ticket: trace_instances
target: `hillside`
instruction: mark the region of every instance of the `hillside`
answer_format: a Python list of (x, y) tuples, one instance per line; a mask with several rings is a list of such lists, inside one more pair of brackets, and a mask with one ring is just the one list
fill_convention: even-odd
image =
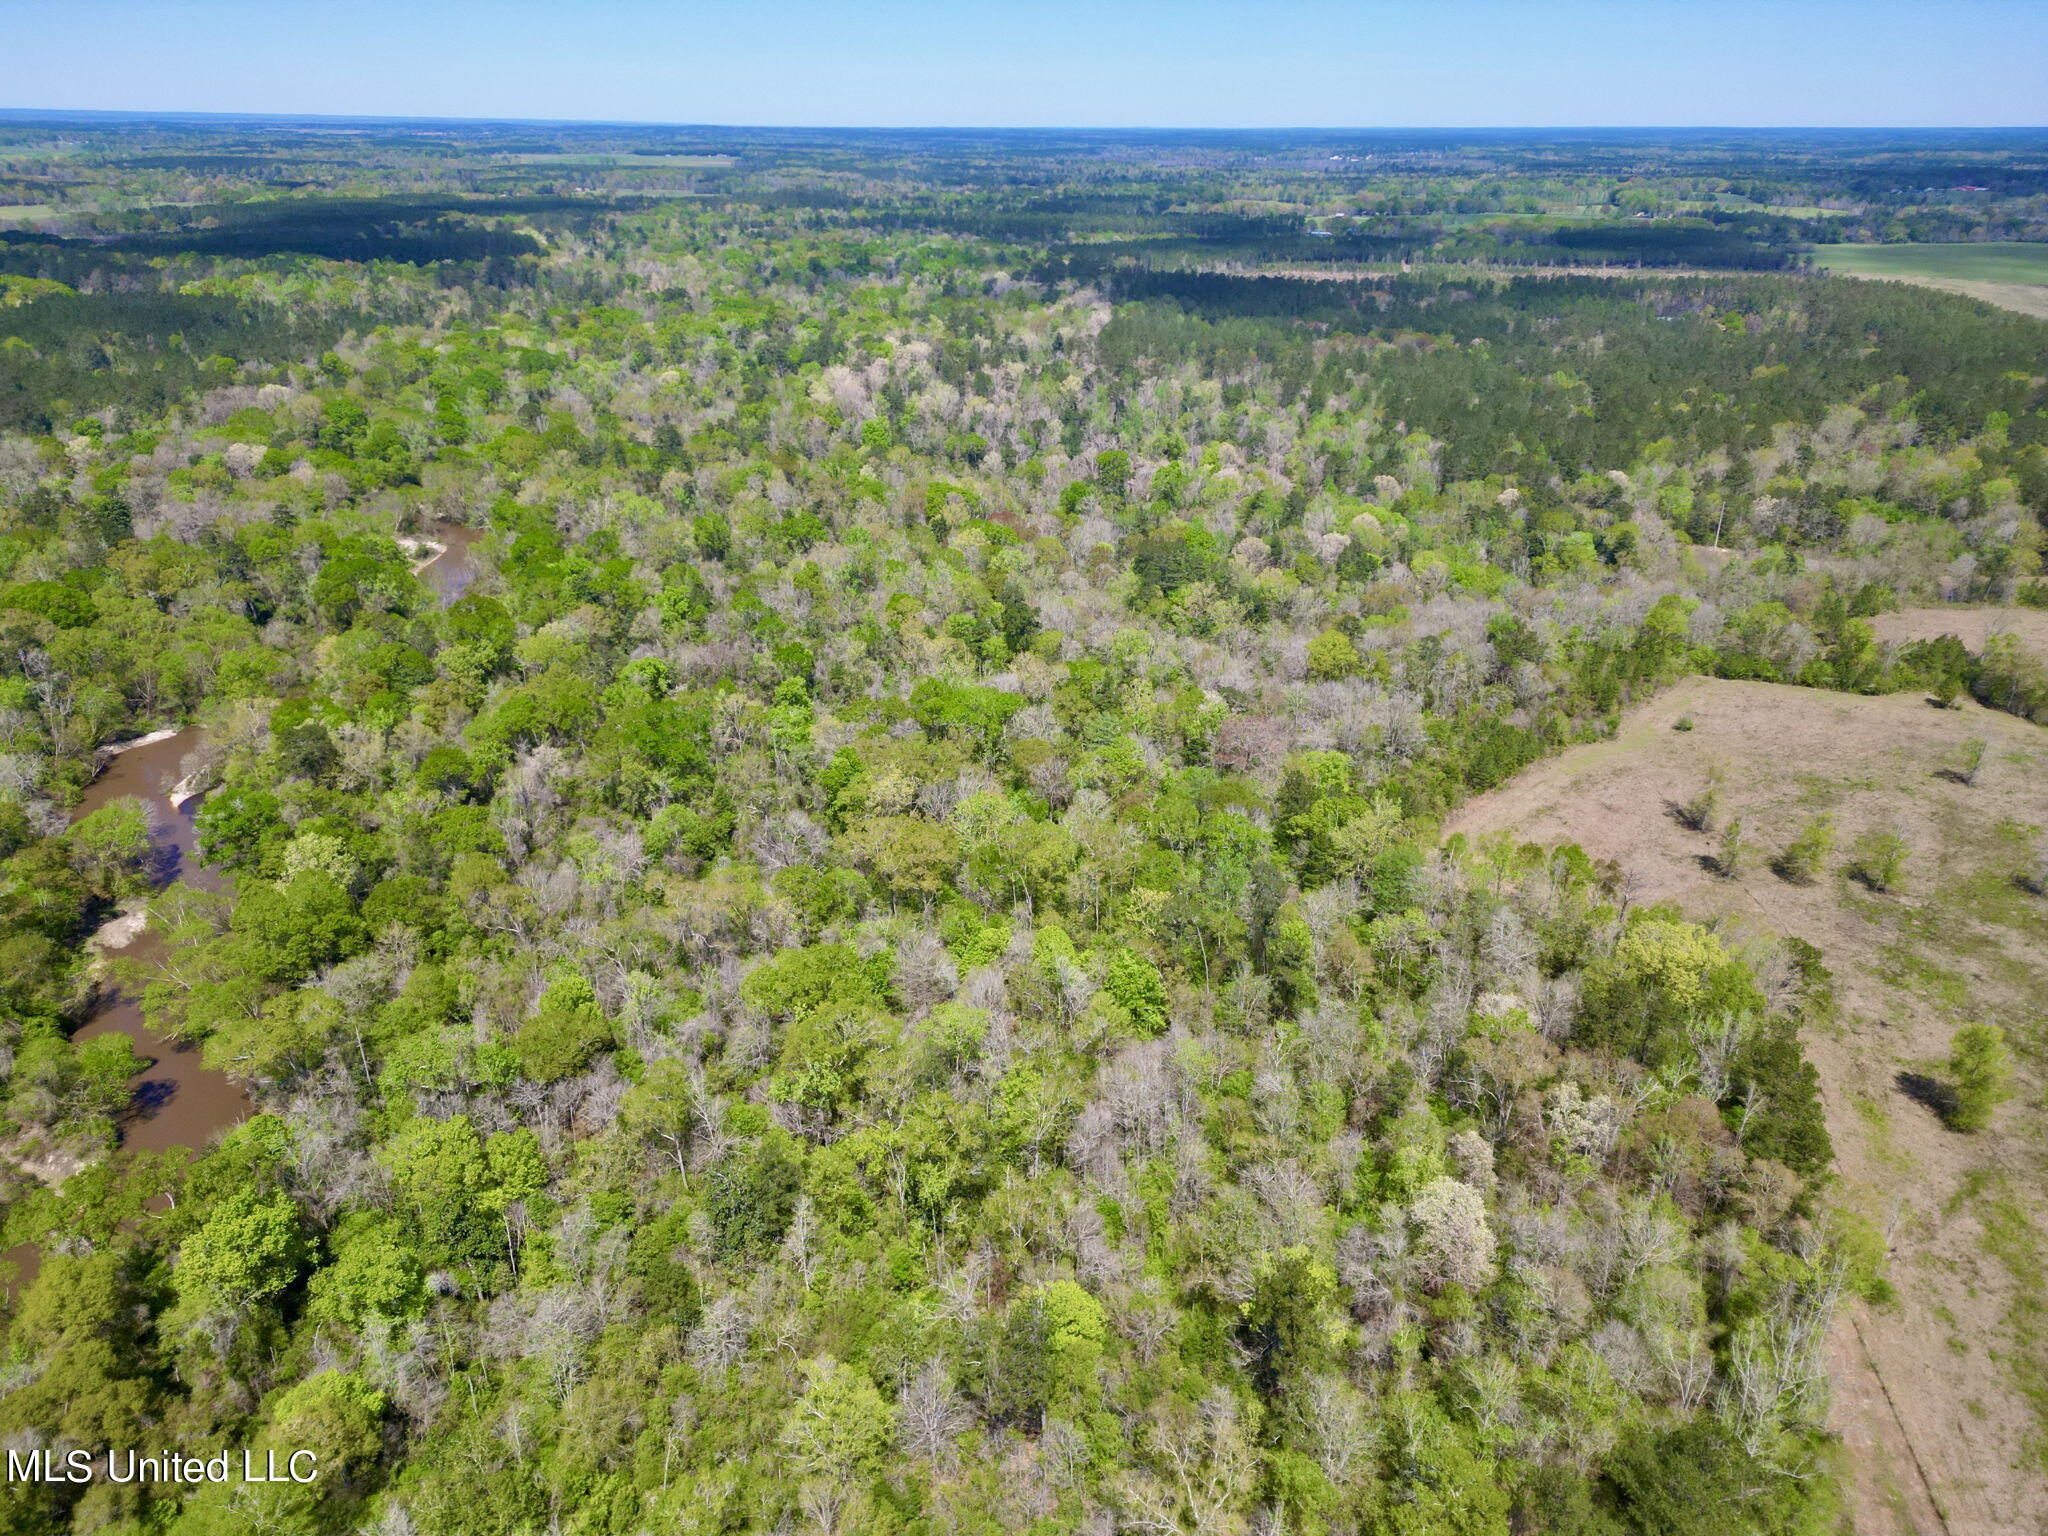
[[(2048, 823), (2048, 733), (1971, 705), (1937, 711), (1915, 694), (1865, 698), (1764, 684), (1694, 678), (1630, 713), (1614, 740), (1575, 748), (1468, 804), (1446, 828), (1471, 840), (1501, 833), (1534, 843), (1571, 842), (1618, 865), (1636, 902), (1669, 902), (1733, 935), (1795, 936), (1819, 947), (1836, 978), (1840, 1023), (1806, 1038), (1820, 1076), (1842, 1181), (1835, 1196), (1889, 1233), (1898, 1303), (1849, 1316), (1835, 1340), (1837, 1419), (1857, 1460), (1863, 1507), (1857, 1530), (2021, 1536), (2048, 1516), (2048, 1322), (2038, 1288), (2043, 1262), (2043, 1047), (2048, 1044), (2048, 903), (2014, 882)], [(1937, 1070), (1956, 1025), (1973, 1020), (1998, 1021), (2020, 1046), (2027, 1088), (1988, 1135), (1955, 1135), (1916, 1095), (1915, 1076)], [(1843, 850), (1865, 829), (1895, 830), (1910, 847), (1904, 881), (1896, 892), (1870, 892), (1831, 861), (1826, 877), (1803, 887), (1777, 876), (1765, 864), (1815, 814), (1834, 816)], [(1717, 840), (1679, 817), (1716, 767), (1726, 775), (1719, 821), (1738, 816), (1755, 852), (1734, 880), (1714, 870)], [(1988, 743), (1975, 785), (1952, 776), (1970, 739)]]

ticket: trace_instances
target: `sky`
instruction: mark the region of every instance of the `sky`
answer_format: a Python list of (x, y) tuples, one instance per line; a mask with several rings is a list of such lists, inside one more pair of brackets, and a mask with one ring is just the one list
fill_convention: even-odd
[(2048, 122), (2048, 0), (1036, 0), (150, 0), (0, 0), (0, 107), (559, 119), (731, 125), (1069, 127), (2038, 126)]

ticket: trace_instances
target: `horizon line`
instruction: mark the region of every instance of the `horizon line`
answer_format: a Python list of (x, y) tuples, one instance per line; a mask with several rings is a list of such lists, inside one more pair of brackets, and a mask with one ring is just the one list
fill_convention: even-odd
[(1727, 132), (1754, 133), (2048, 133), (2048, 123), (1970, 124), (1633, 123), (1629, 124), (1288, 124), (1242, 125), (1143, 124), (811, 123), (717, 123), (674, 120), (279, 111), (160, 108), (56, 108), (0, 106), (0, 121), (108, 119), (141, 122), (217, 121), (323, 124), (452, 125), (679, 130), (718, 133), (777, 131), (829, 133), (1131, 133), (1154, 134), (1588, 133)]

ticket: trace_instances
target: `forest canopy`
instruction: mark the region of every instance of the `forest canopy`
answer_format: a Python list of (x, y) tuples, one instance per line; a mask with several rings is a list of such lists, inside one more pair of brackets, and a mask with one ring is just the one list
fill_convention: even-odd
[[(1839, 1304), (1885, 1297), (1884, 1236), (1831, 1199), (1833, 1151), (1806, 1042), (1841, 1006), (1825, 954), (1706, 927), (1575, 848), (1443, 837), (1449, 813), (1691, 673), (1869, 694), (1918, 689), (2048, 723), (2048, 669), (2018, 644), (1880, 643), (1871, 621), (1908, 603), (2047, 607), (2048, 327), (1971, 299), (1811, 271), (1825, 241), (2043, 238), (2043, 137), (1159, 138), (452, 127), (0, 126), (0, 170), (50, 208), (0, 242), (0, 1237), (18, 1271), (0, 1325), (0, 1433), (10, 1447), (304, 1446), (322, 1458), (318, 1488), (47, 1487), (0, 1502), (0, 1532), (28, 1533), (1295, 1532), (1348, 1536), (1829, 1532), (1841, 1528), (1840, 1447), (1826, 1428), (1825, 1338)], [(231, 1077), (239, 1106), (189, 1148), (146, 1146), (136, 1044)], [(176, 769), (122, 797), (92, 791), (114, 746), (175, 730)], [(150, 926), (153, 960), (106, 940), (122, 917)], [(142, 1035), (98, 1027), (119, 994)]]

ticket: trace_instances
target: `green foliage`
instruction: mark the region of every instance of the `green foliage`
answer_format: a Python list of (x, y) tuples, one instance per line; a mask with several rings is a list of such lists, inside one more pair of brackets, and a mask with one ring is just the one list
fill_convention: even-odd
[(1860, 835), (1851, 846), (1849, 871), (1873, 890), (1884, 892), (1895, 889), (1903, 876), (1909, 851), (1905, 841), (1894, 833), (1874, 829)]
[(173, 1276), (181, 1301), (195, 1310), (233, 1312), (271, 1302), (297, 1279), (308, 1253), (297, 1211), (282, 1193), (262, 1195), (244, 1189), (225, 1198), (181, 1247)]
[(1141, 1035), (1156, 1036), (1164, 1032), (1169, 1022), (1167, 993), (1157, 967), (1130, 949), (1119, 949), (1110, 955), (1102, 989), (1128, 1016), (1132, 1028)]
[(1951, 1128), (1963, 1132), (1978, 1132), (1988, 1125), (1998, 1105), (2011, 1095), (2012, 1061), (2002, 1030), (1991, 1024), (1969, 1024), (1956, 1031), (1947, 1065), (1952, 1090), (1945, 1115)]
[(1780, 855), (1776, 867), (1784, 878), (1798, 884), (1810, 884), (1820, 875), (1834, 846), (1835, 834), (1831, 817), (1824, 815), (1812, 818), (1805, 823)]
[[(1790, 986), (1578, 852), (1441, 838), (1456, 807), (1690, 673), (2043, 710), (2041, 665), (2013, 643), (1878, 642), (1889, 609), (2037, 595), (2048, 468), (2038, 324), (1949, 296), (1805, 275), (1806, 247), (1834, 238), (1979, 240), (2031, 215), (2023, 177), (1962, 199), (1916, 191), (1953, 177), (1894, 141), (1637, 142), (1378, 143), (1328, 174), (1278, 142), (1110, 145), (560, 129), (325, 137), (201, 125), (26, 125), (16, 161), (62, 163), (59, 229), (0, 249), (0, 1142), (31, 1176), (0, 1182), (5, 1239), (43, 1250), (0, 1339), (0, 1435), (12, 1443), (317, 1445), (320, 1486), (25, 1497), (0, 1522), (25, 1532), (843, 1530), (1822, 1531), (1834, 1510), (1809, 1394), (1827, 1274), (1881, 1300), (1877, 1237), (1824, 1208), (1831, 1146), (1800, 1032), (1833, 1006), (1819, 952), (1789, 942)], [(78, 1028), (116, 989), (278, 1111), (166, 1155), (141, 1145), (183, 1116), (124, 1120), (140, 1062), (123, 1028)], [(2006, 1084), (2003, 1046), (1970, 1035), (1938, 1090), (1988, 1116)], [(1738, 879), (1745, 839), (1713, 777), (1685, 810)], [(87, 936), (150, 891), (150, 946), (103, 968)], [(1794, 838), (1789, 879), (1831, 867), (1825, 821)], [(169, 726), (162, 756), (101, 762), (101, 746)], [(1896, 848), (1858, 841), (1862, 877), (1895, 885)]]

